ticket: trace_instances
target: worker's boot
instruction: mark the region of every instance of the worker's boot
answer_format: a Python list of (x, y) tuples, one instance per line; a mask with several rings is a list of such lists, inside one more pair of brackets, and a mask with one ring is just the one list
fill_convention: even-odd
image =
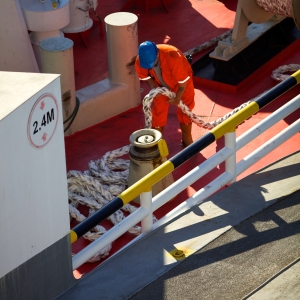
[(187, 146), (193, 143), (192, 135), (191, 133), (192, 125), (192, 121), (190, 124), (186, 125), (182, 123), (180, 123), (180, 127), (182, 132), (182, 144), (185, 146)]

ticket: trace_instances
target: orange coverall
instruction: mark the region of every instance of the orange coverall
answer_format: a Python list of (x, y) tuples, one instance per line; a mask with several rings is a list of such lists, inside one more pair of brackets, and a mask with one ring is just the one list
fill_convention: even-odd
[[(177, 93), (178, 87), (178, 83), (182, 83), (187, 81), (187, 85), (181, 100), (192, 110), (195, 104), (194, 99), (194, 87), (192, 77), (193, 72), (191, 66), (182, 52), (174, 46), (163, 44), (157, 44), (159, 51), (159, 55), (162, 77), (165, 83), (167, 84), (170, 91)], [(168, 111), (170, 103), (166, 102), (170, 99), (163, 95), (159, 95), (153, 99), (152, 112), (152, 126), (153, 128), (166, 126), (167, 121)], [(134, 64), (140, 80), (146, 80), (153, 78), (158, 88), (163, 86), (153, 69), (145, 69), (140, 66), (138, 55)], [(184, 114), (180, 108), (177, 108), (177, 117), (179, 122), (186, 125), (191, 123), (189, 117)]]

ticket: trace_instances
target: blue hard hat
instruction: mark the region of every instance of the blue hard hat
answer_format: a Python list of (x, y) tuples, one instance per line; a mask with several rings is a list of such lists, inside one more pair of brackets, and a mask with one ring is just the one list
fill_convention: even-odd
[(138, 52), (139, 57), (140, 65), (142, 68), (149, 69), (153, 68), (154, 64), (155, 63), (158, 51), (158, 49), (155, 43), (150, 41), (146, 41), (142, 43), (141, 43), (139, 47)]

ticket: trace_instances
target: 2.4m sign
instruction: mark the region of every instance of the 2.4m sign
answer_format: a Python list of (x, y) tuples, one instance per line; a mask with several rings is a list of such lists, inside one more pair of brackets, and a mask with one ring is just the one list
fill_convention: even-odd
[(36, 148), (40, 148), (46, 145), (51, 139), (56, 129), (57, 124), (58, 120), (58, 107), (57, 102), (55, 98), (52, 94), (44, 94), (36, 101), (31, 111), (28, 122), (28, 128), (27, 128), (29, 140), (32, 146)]

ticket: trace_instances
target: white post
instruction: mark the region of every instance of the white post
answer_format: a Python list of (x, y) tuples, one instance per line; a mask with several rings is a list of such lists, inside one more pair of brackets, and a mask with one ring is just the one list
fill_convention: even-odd
[(225, 168), (226, 172), (229, 172), (233, 174), (233, 180), (228, 183), (228, 186), (236, 181), (236, 131), (234, 131), (232, 132), (227, 133), (223, 136), (225, 137), (225, 147), (232, 149), (234, 151), (232, 155), (225, 160)]
[[(67, 25), (70, 21), (70, 15), (69, 0), (61, 0), (57, 3), (53, 1), (20, 0), (19, 1), (20, 5), (26, 25), (28, 31), (31, 31), (30, 35), (29, 35), (39, 68), (40, 68), (41, 61), (39, 45), (41, 41), (53, 37), (57, 37), (64, 36), (60, 29)], [(54, 10), (53, 3), (58, 4)]]
[[(108, 58), (109, 74), (109, 80), (116, 83), (127, 84), (129, 88), (128, 91), (129, 95), (128, 99), (130, 108), (139, 105), (141, 99), (139, 79), (135, 70), (134, 61), (135, 57), (137, 56), (138, 46), (137, 23), (138, 17), (134, 14), (126, 12), (119, 12), (108, 15), (104, 20), (106, 25)], [(120, 101), (124, 101), (127, 99), (120, 99)]]
[[(60, 80), (61, 84), (62, 101), (63, 109), (63, 120), (67, 120), (70, 116), (74, 110), (76, 101), (75, 84), (74, 62), (73, 55), (73, 41), (67, 38), (59, 37), (53, 37), (44, 40), (40, 43), (41, 65), (41, 72), (44, 73), (61, 74)], [(69, 135), (73, 133), (72, 130), (72, 125), (65, 133), (65, 135)], [(68, 121), (65, 125), (69, 124)]]
[(141, 207), (142, 207), (146, 208), (149, 212), (149, 214), (141, 221), (142, 233), (146, 233), (152, 231), (153, 223), (153, 214), (151, 213), (152, 209), (152, 189), (151, 191), (143, 193), (140, 196), (140, 201)]

